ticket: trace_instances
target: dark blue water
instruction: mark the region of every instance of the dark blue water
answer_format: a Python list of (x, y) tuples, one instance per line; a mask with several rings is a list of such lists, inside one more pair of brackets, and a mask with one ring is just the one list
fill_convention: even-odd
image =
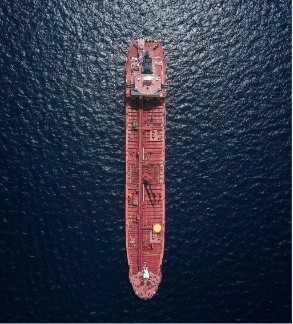
[[(18, 1), (2, 0), (0, 7), (0, 233), (0, 322), (291, 322), (291, 2), (283, 0), (274, 1), (150, 0), (28, 0)], [(166, 212), (167, 225), (163, 280), (157, 295), (151, 301), (142, 301), (136, 298), (128, 281), (128, 272), (124, 240), (124, 60), (131, 39), (149, 36), (163, 41), (168, 60), (169, 94), (168, 98), (166, 168), (167, 201)]]

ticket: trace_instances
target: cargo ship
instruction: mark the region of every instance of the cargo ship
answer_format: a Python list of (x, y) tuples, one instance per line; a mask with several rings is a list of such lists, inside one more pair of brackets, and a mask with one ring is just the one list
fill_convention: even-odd
[(150, 299), (155, 295), (162, 278), (162, 264), (164, 249), (165, 225), (165, 137), (166, 115), (167, 79), (166, 70), (166, 60), (162, 44), (156, 40), (139, 39), (132, 42), (128, 50), (126, 65), (125, 101), (126, 117), (126, 180), (125, 209), (126, 247), (129, 270), (129, 279), (135, 293), (140, 299)]

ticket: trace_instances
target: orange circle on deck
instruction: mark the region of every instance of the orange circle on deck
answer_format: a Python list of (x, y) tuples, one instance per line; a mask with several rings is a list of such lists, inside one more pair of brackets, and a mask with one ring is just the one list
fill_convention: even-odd
[(162, 228), (160, 224), (154, 224), (153, 227), (153, 231), (156, 233), (160, 233)]

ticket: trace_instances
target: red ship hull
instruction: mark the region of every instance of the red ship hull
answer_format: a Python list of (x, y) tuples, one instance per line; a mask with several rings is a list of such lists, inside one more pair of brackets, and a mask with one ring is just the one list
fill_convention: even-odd
[(165, 131), (166, 109), (165, 105), (167, 80), (166, 75), (166, 61), (161, 42), (148, 40), (134, 40), (128, 51), (126, 66), (126, 86), (125, 90), (126, 98), (126, 191), (125, 200), (126, 222), (126, 246), (129, 269), (129, 279), (137, 296), (143, 299), (148, 299), (154, 296), (162, 279), (162, 274), (161, 270), (164, 250), (165, 222)]

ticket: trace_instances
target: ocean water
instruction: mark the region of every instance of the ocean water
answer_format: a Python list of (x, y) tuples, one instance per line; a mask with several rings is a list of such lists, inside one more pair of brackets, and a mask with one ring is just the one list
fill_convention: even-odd
[[(291, 322), (291, 315), (291, 5), (290, 1), (189, 0), (103, 0), (2, 0), (0, 7), (0, 253), (0, 322)], [(169, 95), (167, 103), (166, 168), (167, 203), (166, 208), (166, 245), (163, 269), (163, 280), (156, 296), (150, 302), (137, 299), (128, 281), (124, 226), (124, 73), (125, 56), (131, 39), (150, 37), (163, 42), (168, 62)]]

